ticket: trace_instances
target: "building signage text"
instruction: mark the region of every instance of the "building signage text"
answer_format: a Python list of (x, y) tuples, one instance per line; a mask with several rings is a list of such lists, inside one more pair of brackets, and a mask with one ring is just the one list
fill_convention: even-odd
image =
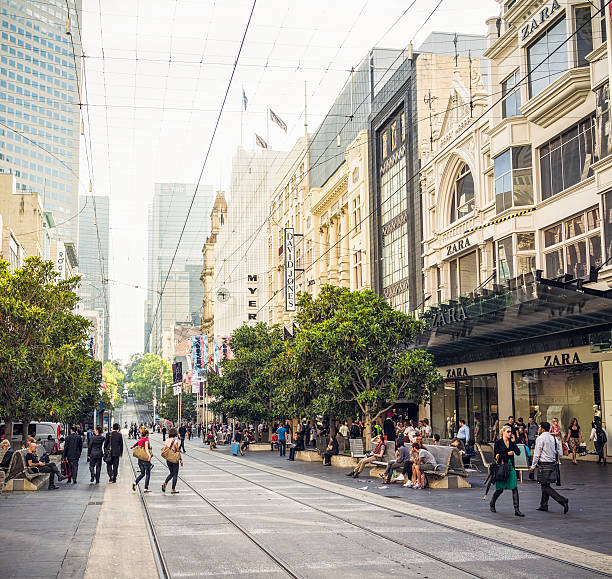
[(294, 232), (293, 228), (284, 228), (285, 268), (285, 311), (296, 311), (295, 271), (295, 255)]
[(545, 367), (563, 366), (568, 365), (580, 364), (582, 363), (577, 352), (574, 352), (573, 355), (566, 353), (551, 355), (545, 355), (544, 357)]
[(555, 12), (560, 9), (560, 6), (558, 0), (551, 0), (553, 1), (533, 15), (520, 29), (519, 36), (521, 42), (525, 42), (529, 37), (535, 31), (548, 20), (552, 17)]
[(467, 319), (467, 313), (462, 305), (457, 305), (459, 306), (449, 308), (436, 312), (431, 321), (431, 327), (435, 328), (453, 323), (462, 321)]
[(258, 276), (255, 274), (248, 274), (247, 279), (248, 283), (247, 288), (248, 292), (247, 301), (248, 310), (247, 317), (248, 321), (257, 321), (258, 295)]
[(446, 251), (446, 257), (453, 255), (462, 251), (468, 248), (473, 247), (468, 237), (465, 238), (457, 241), (447, 246)]
[(463, 367), (465, 368), (457, 367), (459, 368), (453, 368), (447, 369), (447, 378), (456, 378), (465, 377), (469, 376), (467, 369), (467, 368)]

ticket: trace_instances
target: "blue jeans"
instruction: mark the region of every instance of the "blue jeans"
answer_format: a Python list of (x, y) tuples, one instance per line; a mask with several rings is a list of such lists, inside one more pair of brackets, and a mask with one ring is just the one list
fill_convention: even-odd
[(145, 489), (148, 489), (150, 480), (151, 462), (149, 461), (143, 461), (138, 458), (138, 465), (140, 470), (140, 474), (135, 478), (135, 484), (138, 484), (142, 478), (146, 477), (145, 480)]
[(286, 452), (286, 439), (284, 439), (278, 441), (278, 444), (280, 456), (285, 456)]

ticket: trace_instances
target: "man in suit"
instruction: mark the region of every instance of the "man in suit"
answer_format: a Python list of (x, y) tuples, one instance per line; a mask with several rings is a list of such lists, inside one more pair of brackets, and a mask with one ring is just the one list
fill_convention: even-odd
[(111, 433), (107, 434), (104, 446), (104, 450), (110, 449), (110, 460), (107, 464), (107, 471), (109, 478), (109, 482), (116, 483), (117, 476), (120, 456), (122, 456), (123, 448), (123, 439), (121, 433), (119, 432), (120, 426), (117, 422), (112, 427), (113, 429)]
[(82, 438), (76, 432), (76, 427), (72, 426), (70, 429), (70, 433), (64, 443), (63, 458), (69, 462), (70, 468), (70, 475), (68, 479), (68, 484), (72, 480), (73, 484), (77, 484), (77, 479), (79, 463), (82, 451), (83, 443)]
[(186, 452), (184, 445), (185, 438), (186, 436), (187, 430), (184, 424), (185, 423), (182, 423), (180, 428), (179, 429), (179, 436), (181, 441), (180, 444), (179, 450), (182, 452)]

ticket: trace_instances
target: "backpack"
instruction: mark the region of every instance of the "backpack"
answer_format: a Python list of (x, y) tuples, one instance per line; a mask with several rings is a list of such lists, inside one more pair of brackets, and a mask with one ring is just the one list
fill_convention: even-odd
[(350, 437), (353, 438), (358, 438), (360, 435), (360, 430), (357, 424), (353, 423), (351, 426), (350, 431)]
[(596, 431), (598, 442), (602, 442), (600, 443), (605, 444), (607, 443), (607, 436), (605, 430), (601, 429), (602, 430)]

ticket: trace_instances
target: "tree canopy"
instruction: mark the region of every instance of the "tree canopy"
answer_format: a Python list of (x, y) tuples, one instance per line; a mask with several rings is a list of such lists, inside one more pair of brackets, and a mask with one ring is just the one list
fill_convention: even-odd
[[(174, 395), (172, 388), (168, 388), (160, 400), (159, 415), (161, 418), (169, 420), (175, 423), (178, 419), (178, 402), (179, 396)], [(181, 397), (182, 401), (181, 417), (184, 422), (196, 420), (196, 396), (193, 394), (189, 394), (183, 393)]]
[(87, 345), (90, 323), (83, 317), (75, 313), (78, 298), (75, 291), (80, 279), (75, 277), (63, 281), (54, 270), (53, 264), (34, 257), (26, 258), (24, 266), (11, 272), (7, 263), (0, 260), (0, 415), (7, 423), (18, 419), (25, 423), (34, 420), (67, 421), (82, 413), (85, 406), (87, 411), (92, 410), (99, 396), (98, 391), (101, 375), (101, 364), (90, 355)]
[[(136, 399), (142, 402), (150, 402), (153, 397), (153, 387), (157, 388), (157, 397), (161, 398), (163, 389), (171, 389), (172, 383), (172, 374), (171, 365), (157, 354), (147, 353), (138, 361), (135, 367), (131, 369), (131, 381)], [(130, 370), (126, 370), (127, 374)]]

